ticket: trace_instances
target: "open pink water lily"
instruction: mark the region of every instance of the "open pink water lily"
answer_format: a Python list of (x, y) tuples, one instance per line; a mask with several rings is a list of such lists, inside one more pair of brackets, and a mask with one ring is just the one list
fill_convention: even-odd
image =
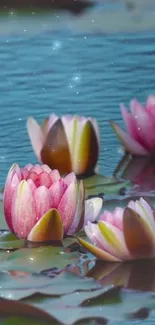
[(104, 260), (118, 262), (126, 260), (130, 260), (146, 258), (150, 258), (155, 256), (155, 225), (154, 212), (148, 203), (142, 198), (138, 201), (130, 201), (128, 205), (125, 209), (121, 208), (116, 208), (113, 212), (105, 211), (101, 216), (100, 220), (97, 225), (89, 222), (87, 226), (85, 226), (85, 231), (90, 240), (93, 242), (93, 245), (89, 243), (81, 238), (79, 238), (79, 242), (87, 249), (93, 254), (99, 258)]
[(123, 131), (121, 128), (112, 121), (111, 124), (118, 137), (124, 146), (126, 151), (134, 155), (146, 155), (151, 154), (151, 155), (155, 153), (155, 131), (154, 133), (155, 127), (155, 96), (150, 95), (148, 98), (146, 103), (146, 107), (144, 107), (135, 99), (132, 100), (130, 104), (130, 109), (131, 113), (130, 114), (122, 103), (121, 106), (121, 110), (122, 114), (128, 133)]
[(83, 181), (78, 182), (74, 173), (68, 174), (65, 178), (61, 178), (58, 170), (52, 170), (46, 165), (35, 165), (29, 164), (23, 168), (19, 168), (18, 164), (14, 164), (9, 171), (6, 181), (3, 200), (4, 204), (4, 212), (7, 224), (11, 231), (16, 234), (19, 238), (26, 238), (30, 241), (38, 241), (61, 240), (64, 236), (73, 234), (80, 229), (90, 221), (94, 221), (102, 208), (102, 199), (98, 198), (95, 198), (85, 201), (85, 194)]
[(43, 122), (43, 125), (41, 126), (32, 118), (28, 118), (27, 125), (28, 133), (34, 150), (40, 162), (47, 164), (50, 168), (54, 169), (58, 169), (61, 174), (65, 174), (69, 173), (73, 171), (76, 175), (80, 175), (89, 174), (93, 173), (96, 166), (99, 154), (99, 144), (100, 140), (99, 133), (99, 129), (96, 119), (77, 116), (69, 116), (67, 115), (60, 118), (57, 115), (53, 114)]

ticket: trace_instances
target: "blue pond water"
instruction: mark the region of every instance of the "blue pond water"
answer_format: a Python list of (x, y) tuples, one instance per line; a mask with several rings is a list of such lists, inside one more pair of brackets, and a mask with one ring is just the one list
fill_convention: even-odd
[[(36, 162), (36, 158), (32, 150), (26, 131), (26, 120), (28, 116), (33, 116), (40, 121), (51, 113), (63, 114), (70, 113), (96, 117), (100, 125), (102, 146), (100, 160), (100, 171), (107, 175), (111, 175), (121, 156), (119, 143), (111, 129), (108, 121), (112, 119), (122, 124), (119, 106), (120, 102), (127, 104), (134, 96), (144, 102), (148, 95), (155, 92), (155, 76), (154, 72), (155, 56), (155, 38), (153, 30), (129, 31), (124, 34), (122, 30), (116, 33), (111, 32), (105, 33), (99, 11), (94, 13), (95, 20), (93, 21), (93, 11), (89, 11), (80, 22), (81, 17), (75, 19), (77, 27), (72, 28), (73, 17), (69, 19), (58, 13), (42, 16), (34, 21), (33, 17), (17, 18), (13, 11), (8, 18), (2, 18), (0, 30), (0, 106), (1, 113), (0, 126), (0, 186), (3, 186), (7, 171), (12, 163), (17, 162), (22, 165), (31, 161)], [(91, 28), (97, 22), (96, 29)], [(132, 19), (130, 25), (132, 26)]]
[[(5, 17), (0, 17), (0, 110), (1, 114), (0, 123), (0, 188), (4, 185), (5, 178), (8, 170), (13, 163), (18, 162), (21, 166), (30, 162), (36, 163), (37, 160), (32, 150), (26, 129), (26, 121), (28, 116), (33, 116), (40, 122), (50, 114), (54, 112), (60, 115), (65, 114), (79, 114), (96, 117), (100, 126), (101, 138), (100, 172), (106, 175), (111, 175), (121, 158), (122, 154), (118, 140), (109, 125), (109, 120), (114, 119), (118, 124), (123, 125), (119, 107), (120, 101), (128, 105), (133, 96), (144, 103), (149, 94), (155, 93), (155, 22), (154, 18), (155, 6), (154, 0), (147, 0), (150, 9), (145, 7), (146, 0), (137, 0), (143, 4), (143, 8), (127, 13), (121, 1), (110, 6), (108, 0), (107, 12), (102, 4), (79, 17), (75, 17), (57, 12), (50, 14), (36, 15), (33, 11), (30, 16), (18, 16), (14, 10)], [(155, 324), (155, 318), (152, 313), (147, 320), (136, 320), (132, 324)], [(127, 322), (115, 322), (115, 325), (131, 324), (131, 321)]]

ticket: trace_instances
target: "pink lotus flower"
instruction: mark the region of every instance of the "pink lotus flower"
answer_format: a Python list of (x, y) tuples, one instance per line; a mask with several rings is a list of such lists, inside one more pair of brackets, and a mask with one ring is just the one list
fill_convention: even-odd
[(121, 208), (116, 208), (113, 212), (105, 211), (101, 217), (98, 224), (89, 223), (85, 226), (85, 230), (87, 235), (94, 245), (91, 244), (80, 238), (79, 237), (79, 241), (83, 246), (100, 259), (117, 262), (128, 260), (147, 258), (155, 257), (155, 225), (154, 212), (147, 202), (142, 198), (138, 202), (130, 201), (128, 205), (125, 209)]
[(84, 201), (84, 189), (83, 180), (78, 183), (74, 173), (69, 174), (63, 180), (57, 170), (52, 170), (46, 165), (34, 165), (30, 164), (21, 169), (14, 163), (9, 172), (6, 181), (4, 192), (4, 212), (7, 224), (11, 231), (16, 234), (19, 238), (26, 238), (30, 241), (37, 241), (60, 240), (68, 234), (71, 235), (82, 228), (89, 221), (95, 220), (101, 209), (102, 205), (102, 199), (96, 198)]
[(27, 127), (29, 136), (34, 150), (40, 162), (47, 164), (50, 168), (54, 169), (58, 169), (61, 174), (65, 174), (69, 173), (73, 171), (77, 175), (89, 174), (93, 173), (96, 166), (99, 154), (99, 129), (97, 123), (95, 119), (83, 117), (73, 116), (62, 116), (60, 119), (57, 115), (53, 114), (47, 119), (46, 119), (41, 127), (38, 124), (33, 118), (29, 118), (27, 122)]
[(134, 155), (143, 155), (154, 154), (155, 150), (155, 131), (154, 133), (155, 127), (155, 96), (149, 96), (147, 100), (145, 109), (136, 99), (131, 100), (130, 109), (131, 113), (130, 114), (122, 103), (121, 106), (121, 110), (123, 118), (127, 128), (128, 133), (123, 131), (120, 127), (113, 122), (111, 124), (119, 139), (124, 146), (126, 151)]

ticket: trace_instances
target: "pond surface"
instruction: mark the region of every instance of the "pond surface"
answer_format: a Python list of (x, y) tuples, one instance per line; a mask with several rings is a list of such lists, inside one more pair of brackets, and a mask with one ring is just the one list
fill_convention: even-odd
[(0, 74), (1, 110), (3, 114), (0, 121), (0, 186), (3, 186), (7, 171), (11, 164), (15, 162), (24, 165), (29, 162), (36, 162), (27, 134), (25, 124), (28, 116), (33, 116), (40, 121), (53, 112), (58, 114), (75, 113), (96, 117), (100, 125), (102, 145), (99, 164), (101, 173), (111, 175), (121, 157), (120, 145), (109, 125), (109, 119), (122, 123), (119, 105), (123, 101), (127, 106), (130, 100), (134, 97), (144, 102), (149, 94), (155, 92), (155, 76), (154, 72), (155, 52), (155, 40), (154, 31), (155, 27), (154, 16), (155, 6), (152, 1), (148, 1), (148, 7), (143, 0), (141, 8), (137, 7), (137, 11), (128, 11), (120, 2), (109, 5), (100, 5), (87, 11), (81, 16), (73, 16), (66, 13), (55, 12), (47, 15), (39, 15), (33, 13), (29, 16), (19, 16), (12, 10), (7, 17), (3, 16), (0, 25)]
[[(13, 9), (1, 16), (0, 29), (0, 89), (1, 93), (0, 146), (0, 187), (3, 187), (7, 171), (14, 162), (18, 162), (22, 166), (30, 162), (37, 162), (29, 141), (26, 129), (26, 121), (29, 116), (34, 116), (39, 122), (53, 112), (59, 115), (70, 113), (96, 117), (99, 123), (101, 134), (101, 154), (99, 162), (100, 174), (111, 177), (123, 155), (120, 145), (109, 124), (111, 119), (123, 126), (119, 105), (121, 101), (127, 105), (134, 96), (144, 103), (149, 94), (155, 94), (155, 76), (154, 72), (155, 56), (155, 22), (154, 18), (155, 6), (154, 1), (149, 0), (146, 6), (146, 1), (141, 1), (141, 5), (136, 1), (130, 3), (126, 1), (110, 2), (99, 1), (96, 7), (91, 8), (79, 16), (57, 11), (41, 14), (32, 11), (29, 15), (19, 15)], [(0, 324), (41, 324), (42, 319), (49, 324), (79, 324), (84, 325), (107, 324), (111, 325), (146, 324), (155, 324), (155, 260), (146, 263), (132, 264), (110, 264), (98, 261), (79, 246), (75, 238), (65, 239), (62, 245), (54, 247), (50, 246), (35, 247), (30, 243), (20, 240), (6, 232), (2, 232), (0, 236), (0, 297), (7, 300), (1, 300), (0, 307)], [(154, 204), (155, 174), (155, 168), (147, 169), (147, 176), (143, 177), (138, 192), (129, 191), (126, 196), (120, 196), (120, 189), (124, 186), (111, 179), (111, 186), (108, 179), (86, 180), (87, 196), (104, 192), (106, 194), (105, 209), (111, 209), (117, 205), (124, 206), (132, 195), (140, 196), (141, 192), (147, 196), (151, 196)], [(0, 203), (0, 229), (7, 229), (3, 215), (2, 203)], [(149, 166), (148, 161), (134, 162), (140, 171)], [(131, 170), (122, 176), (133, 181)], [(26, 303), (30, 303), (33, 307), (27, 307)], [(98, 188), (95, 183), (103, 185)], [(36, 320), (39, 316), (40, 321)]]

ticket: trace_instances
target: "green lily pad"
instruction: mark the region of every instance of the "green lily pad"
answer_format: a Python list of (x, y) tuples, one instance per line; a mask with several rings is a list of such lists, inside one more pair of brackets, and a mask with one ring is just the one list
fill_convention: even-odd
[(5, 249), (9, 250), (23, 247), (25, 243), (25, 241), (24, 240), (20, 240), (13, 234), (9, 232), (8, 233), (4, 233), (0, 235), (0, 249)]
[[(37, 319), (35, 319), (31, 317), (8, 317), (2, 320), (0, 320), (0, 325), (15, 325), (13, 324), (20, 325), (28, 325), (26, 324), (33, 325), (51, 325), (51, 320), (49, 321), (45, 321), (47, 320), (42, 321), (36, 318)], [(53, 319), (52, 320), (52, 325), (58, 325), (61, 324), (57, 321)]]
[(79, 243), (78, 242), (76, 237), (67, 237), (63, 239), (62, 242), (63, 246), (67, 248), (69, 246), (75, 243)]
[(13, 300), (17, 300), (32, 296), (39, 293), (43, 295), (58, 296), (62, 295), (76, 291), (77, 292), (88, 291), (92, 290), (97, 290), (101, 288), (101, 284), (93, 279), (80, 277), (70, 272), (62, 272), (56, 277), (52, 279), (42, 275), (31, 275), (18, 277), (5, 273), (1, 274), (0, 283), (0, 297)]
[(114, 195), (120, 195), (120, 190), (123, 188), (128, 189), (132, 187), (132, 186), (131, 182), (127, 181), (120, 181), (122, 182), (117, 181), (114, 177), (106, 177), (102, 175), (98, 174), (97, 174), (90, 177), (84, 179), (84, 183), (86, 191), (86, 197), (93, 195), (99, 195), (100, 193), (102, 194), (109, 195), (113, 194)]
[(46, 247), (32, 248), (22, 248), (19, 250), (10, 253), (10, 254), (6, 261), (3, 262), (3, 264), (0, 264), (0, 271), (13, 270), (23, 271), (28, 272), (41, 272), (42, 270), (49, 269), (55, 267), (64, 268), (69, 264), (74, 264), (78, 263), (79, 259), (79, 254), (78, 252), (68, 253), (64, 252), (63, 248), (48, 246), (44, 246)]
[(31, 302), (34, 306), (46, 311), (46, 312), (55, 317), (58, 321), (63, 323), (69, 325), (73, 324), (81, 319), (95, 318), (99, 317), (104, 320), (115, 321), (125, 321), (123, 320), (138, 318), (139, 312), (142, 308), (148, 311), (148, 313), (155, 308), (155, 296), (151, 293), (144, 293), (142, 296), (141, 292), (137, 292), (125, 290), (120, 290), (120, 288), (113, 288), (115, 289), (110, 289), (109, 293), (105, 289), (101, 289), (94, 291), (96, 292), (91, 291), (87, 292), (81, 292), (69, 294), (56, 299), (49, 299), (44, 301), (36, 302)]
[(9, 257), (10, 255), (10, 251), (8, 250), (6, 251), (0, 251), (0, 262), (6, 261)]

